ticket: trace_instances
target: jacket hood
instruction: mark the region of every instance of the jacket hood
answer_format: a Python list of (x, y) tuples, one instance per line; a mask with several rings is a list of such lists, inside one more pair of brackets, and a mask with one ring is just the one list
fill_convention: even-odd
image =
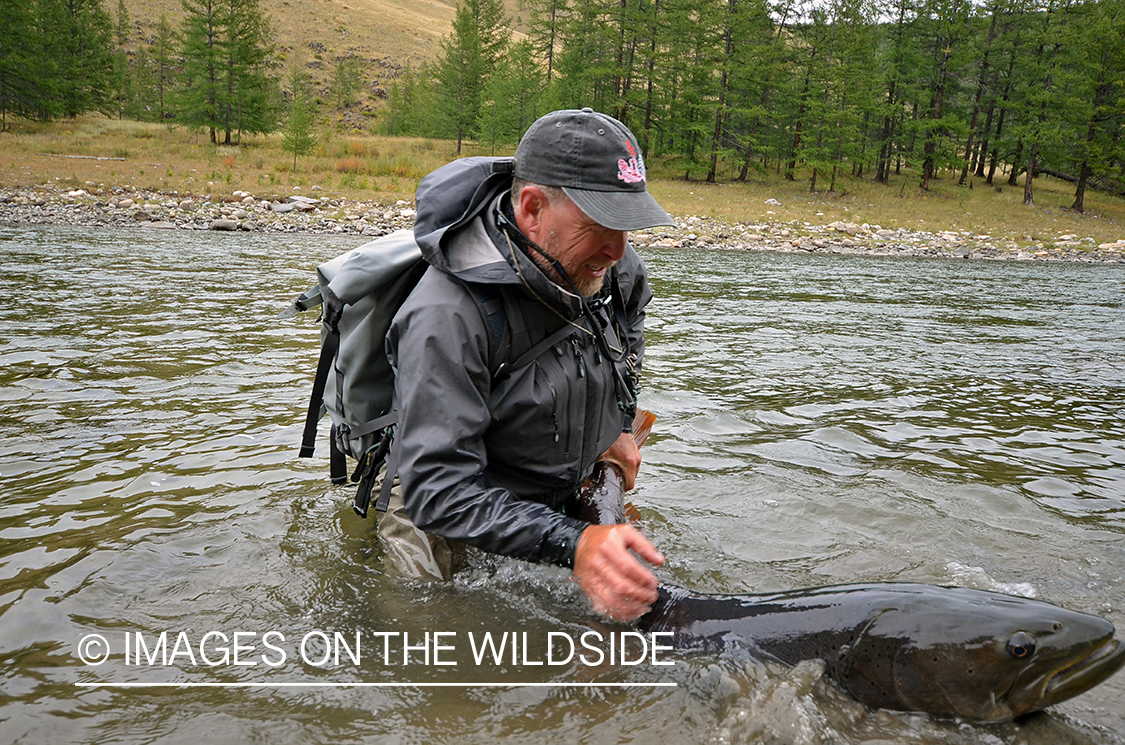
[(523, 250), (510, 243), (496, 225), (495, 210), (504, 194), (511, 189), (513, 160), (508, 158), (471, 157), (454, 161), (430, 173), (422, 180), (416, 193), (416, 216), (414, 236), (427, 263), (448, 274), (473, 282), (521, 285), (534, 296), (546, 299), (560, 311), (573, 318), (580, 313), (582, 300), (548, 278)]
[(447, 234), (452, 233), (486, 211), (498, 195), (511, 188), (513, 160), (509, 158), (470, 157), (454, 161), (432, 172), (422, 179), (416, 193), (416, 214), (414, 232), (415, 239), (428, 263), (446, 272), (457, 273), (449, 263)]

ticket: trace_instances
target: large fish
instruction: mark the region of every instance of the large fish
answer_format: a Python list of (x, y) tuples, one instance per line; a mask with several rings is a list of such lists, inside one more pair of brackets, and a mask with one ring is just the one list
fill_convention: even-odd
[[(761, 595), (705, 595), (661, 585), (657, 603), (637, 623), (641, 630), (671, 632), (674, 647), (718, 651), (731, 644), (741, 644), (757, 655), (792, 665), (804, 660), (823, 659), (827, 675), (858, 700), (871, 707), (920, 712), (981, 722), (1005, 721), (1041, 709), (1084, 692), (1125, 666), (1125, 645), (1115, 640), (1112, 622), (1041, 601), (977, 590), (902, 583), (872, 583), (824, 587)], [(621, 472), (614, 464), (602, 462), (580, 493), (580, 516), (592, 523), (622, 523), (630, 519), (623, 497)], [(644, 412), (633, 425), (639, 444), (643, 442), (655, 417)]]
[(718, 650), (730, 644), (744, 644), (752, 653), (792, 665), (804, 660), (823, 659), (827, 676), (869, 707), (921, 712), (982, 722), (1006, 721), (1068, 699), (1098, 684), (1125, 665), (1125, 646), (1114, 639), (1114, 624), (1104, 619), (1035, 600), (965, 588), (900, 583), (871, 583), (816, 588), (771, 594), (732, 596), (694, 594), (679, 588), (660, 587), (660, 599), (637, 624), (644, 631), (671, 631), (675, 648)]

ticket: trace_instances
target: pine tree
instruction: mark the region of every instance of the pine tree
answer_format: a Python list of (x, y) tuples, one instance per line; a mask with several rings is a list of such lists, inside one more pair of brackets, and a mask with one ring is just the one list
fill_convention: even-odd
[(516, 143), (524, 131), (540, 115), (539, 100), (544, 84), (543, 74), (535, 60), (531, 42), (526, 39), (513, 45), (497, 67), (484, 92), (480, 115), (475, 126), (477, 140), (491, 142), (494, 154), (497, 144)]
[(464, 0), (458, 5), (451, 34), (442, 40), (442, 52), (437, 63), (436, 121), (446, 135), (457, 137), (457, 155), (461, 154), (463, 140), (480, 117), (482, 96), (497, 63), (507, 46), (510, 34), (501, 0)]
[(58, 25), (53, 28), (51, 50), (57, 54), (58, 75), (55, 86), (62, 112), (69, 117), (95, 110), (107, 111), (111, 109), (112, 33), (112, 21), (98, 0), (60, 0), (61, 8), (57, 11)]
[(355, 103), (357, 96), (363, 85), (363, 73), (359, 58), (351, 54), (337, 62), (331, 85), (331, 94), (337, 108), (347, 108)]
[(1085, 211), (1085, 193), (1095, 173), (1111, 173), (1114, 161), (1125, 162), (1125, 142), (1122, 137), (1122, 129), (1125, 124), (1125, 0), (1102, 0), (1084, 9), (1083, 22), (1071, 29), (1072, 36), (1067, 46), (1079, 55), (1076, 66), (1081, 74), (1069, 91), (1069, 105), (1065, 108), (1072, 114), (1075, 148), (1074, 158), (1077, 171), (1075, 197), (1070, 209), (1080, 213)]
[(289, 69), (288, 84), (290, 91), (289, 112), (283, 132), (282, 148), (284, 152), (292, 152), (294, 157), (293, 170), (296, 170), (297, 158), (312, 151), (316, 141), (312, 133), (312, 124), (315, 118), (316, 104), (311, 91), (311, 83), (308, 73), (301, 67), (295, 64)]
[(178, 120), (184, 125), (208, 130), (211, 143), (218, 143), (218, 132), (223, 131), (223, 144), (231, 144), (233, 132), (265, 133), (276, 128), (276, 83), (267, 73), (272, 54), (268, 22), (255, 0), (182, 0), (186, 15), (182, 35), (183, 69), (175, 100)]
[(226, 23), (222, 36), (223, 61), (222, 84), (220, 91), (220, 113), (225, 146), (232, 144), (232, 132), (237, 130), (240, 138), (242, 133), (266, 133), (274, 130), (277, 125), (277, 102), (279, 95), (276, 81), (268, 73), (273, 54), (269, 22), (256, 0), (226, 0)]
[(438, 108), (438, 92), (440, 83), (436, 67), (433, 63), (424, 63), (417, 68), (404, 67), (393, 83), (388, 94), (388, 101), (383, 113), (381, 131), (389, 135), (428, 137), (448, 137), (449, 133), (437, 112)]
[(0, 13), (6, 21), (0, 25), (0, 121), (4, 130), (8, 127), (7, 121), (9, 114), (36, 119), (50, 118), (54, 112), (53, 102), (50, 90), (52, 76), (43, 74), (44, 70), (37, 62), (38, 52), (45, 43), (45, 30), (35, 12), (39, 3), (28, 3), (23, 0), (0, 0)]
[(550, 84), (555, 74), (555, 58), (560, 49), (562, 40), (562, 31), (568, 11), (568, 0), (525, 0), (525, 5), (530, 15), (528, 34), (533, 53), (542, 59), (546, 68), (545, 73), (546, 84)]
[(176, 33), (164, 14), (160, 15), (157, 26), (152, 55), (155, 109), (158, 113), (158, 120), (162, 122), (167, 121), (169, 117), (168, 103), (173, 86), (176, 72), (173, 56), (174, 50), (178, 44)]
[(129, 63), (127, 49), (129, 38), (129, 21), (127, 9), (123, 0), (118, 0), (117, 13), (117, 20), (115, 30), (115, 48), (113, 58), (113, 93), (119, 118), (123, 117), (128, 109), (131, 117), (136, 117), (135, 108), (130, 106), (133, 84)]
[(182, 0), (185, 17), (181, 34), (183, 66), (173, 103), (178, 122), (192, 128), (207, 129), (212, 143), (217, 143), (216, 130), (221, 126), (220, 111), (221, 69), (221, 30), (226, 19), (222, 13), (222, 0)]

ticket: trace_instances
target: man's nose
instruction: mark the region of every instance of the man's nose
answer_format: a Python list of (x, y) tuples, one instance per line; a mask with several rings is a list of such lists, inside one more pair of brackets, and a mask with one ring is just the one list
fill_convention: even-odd
[(627, 231), (607, 231), (604, 239), (602, 251), (604, 255), (616, 262), (620, 261), (623, 257), (626, 249), (628, 239), (628, 235)]

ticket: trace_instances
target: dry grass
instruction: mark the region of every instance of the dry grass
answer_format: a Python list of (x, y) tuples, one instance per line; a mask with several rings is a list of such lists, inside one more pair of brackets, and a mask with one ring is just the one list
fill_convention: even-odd
[[(388, 202), (411, 199), (422, 176), (456, 157), (453, 142), (408, 138), (360, 137), (323, 133), (312, 155), (299, 158), (293, 171), (293, 157), (281, 150), (281, 136), (257, 137), (238, 147), (216, 147), (203, 135), (156, 125), (88, 116), (49, 124), (15, 121), (10, 132), (0, 133), (0, 187), (53, 185), (76, 187), (92, 182), (96, 187), (130, 186), (206, 196), (227, 194), (240, 188), (264, 197), (284, 196), (292, 186), (320, 185), (328, 196)], [(931, 192), (921, 192), (914, 177), (896, 177), (889, 186), (849, 178), (838, 180), (836, 193), (809, 194), (807, 178), (790, 183), (774, 176), (756, 176), (748, 183), (709, 184), (668, 179), (658, 163), (650, 163), (650, 189), (671, 214), (718, 218), (730, 222), (807, 222), (820, 225), (838, 220), (935, 231), (950, 229), (1027, 242), (1050, 241), (1065, 233), (1103, 243), (1125, 238), (1125, 200), (1088, 191), (1085, 214), (1070, 212), (1074, 186), (1049, 177), (1036, 180), (1036, 207), (1022, 206), (1022, 187), (1002, 186), (999, 191), (975, 181), (972, 189), (956, 186), (956, 180), (938, 180)], [(462, 155), (492, 155), (489, 145), (467, 146)], [(771, 197), (783, 203), (778, 207), (765, 204)], [(97, 160), (93, 157), (125, 158), (121, 160)]]
[[(971, 188), (957, 186), (957, 174), (934, 183), (930, 192), (920, 190), (916, 175), (893, 177), (889, 185), (879, 185), (867, 179), (837, 178), (835, 194), (826, 192), (828, 181), (820, 177), (817, 185), (826, 190), (813, 195), (809, 190), (809, 174), (792, 183), (775, 176), (754, 178), (746, 183), (713, 184), (655, 179), (649, 188), (670, 212), (680, 215), (690, 214), (743, 222), (787, 222), (796, 220), (819, 224), (840, 221), (928, 231), (956, 230), (1031, 243), (1054, 240), (1062, 234), (1073, 234), (1103, 243), (1125, 238), (1125, 199), (1087, 190), (1084, 215), (1069, 210), (1074, 198), (1074, 185), (1049, 177), (1037, 178), (1034, 185), (1035, 206), (1023, 206), (1023, 179), (1017, 187), (1008, 186), (1005, 178), (998, 178), (999, 190), (975, 179)], [(783, 203), (779, 206), (765, 204), (771, 198)], [(649, 174), (660, 178), (659, 164)]]
[(114, 120), (92, 115), (48, 124), (14, 121), (10, 132), (0, 133), (0, 187), (43, 185), (112, 187), (123, 186), (208, 196), (242, 189), (264, 196), (284, 195), (290, 187), (317, 185), (336, 198), (389, 200), (410, 199), (424, 174), (456, 157), (452, 143), (403, 138), (395, 139), (378, 137), (356, 138), (322, 134), (313, 154), (298, 158), (295, 171), (292, 156), (281, 149), (281, 135), (252, 138), (242, 145), (227, 147), (211, 145), (206, 135), (154, 124)]

